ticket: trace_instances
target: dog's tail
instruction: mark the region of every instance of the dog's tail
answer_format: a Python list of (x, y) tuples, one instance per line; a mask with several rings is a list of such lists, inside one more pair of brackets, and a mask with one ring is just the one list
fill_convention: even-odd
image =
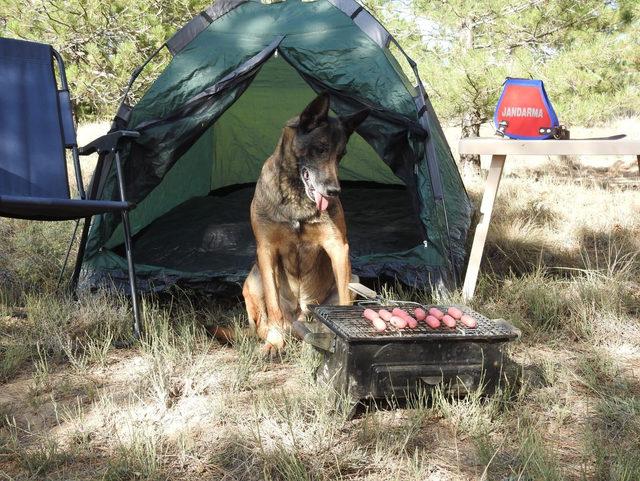
[(207, 332), (220, 342), (224, 344), (231, 344), (236, 338), (236, 330), (234, 327), (226, 326), (207, 326)]

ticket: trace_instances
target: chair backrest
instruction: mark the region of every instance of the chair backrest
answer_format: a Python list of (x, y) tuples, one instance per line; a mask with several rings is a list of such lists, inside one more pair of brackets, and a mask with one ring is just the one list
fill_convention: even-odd
[[(71, 105), (64, 75), (64, 67), (60, 58), (50, 45), (12, 39), (0, 38), (0, 195), (54, 198), (70, 198), (65, 147), (77, 147), (75, 130), (71, 113)], [(58, 91), (53, 64), (54, 59), (58, 64), (62, 87)]]

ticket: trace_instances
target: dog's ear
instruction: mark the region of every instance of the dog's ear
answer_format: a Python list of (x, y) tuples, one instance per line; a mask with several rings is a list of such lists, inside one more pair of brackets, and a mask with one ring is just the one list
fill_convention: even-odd
[(301, 130), (306, 133), (316, 128), (323, 123), (327, 123), (330, 101), (329, 94), (325, 92), (318, 95), (312, 102), (311, 101), (300, 115), (298, 125)]
[(346, 132), (346, 136), (350, 136), (356, 129), (369, 115), (371, 111), (368, 109), (363, 109), (349, 116), (345, 117), (340, 117), (340, 120)]

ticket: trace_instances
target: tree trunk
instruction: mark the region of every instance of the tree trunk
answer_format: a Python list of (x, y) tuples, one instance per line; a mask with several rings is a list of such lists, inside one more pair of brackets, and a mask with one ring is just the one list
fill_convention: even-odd
[[(482, 123), (480, 113), (474, 110), (471, 110), (464, 114), (462, 122), (461, 136), (462, 138), (475, 137), (479, 137), (480, 129)], [(480, 155), (475, 155), (464, 154), (460, 156), (460, 161), (465, 164), (469, 164), (479, 169), (480, 169)]]
[[(462, 125), (461, 138), (478, 137), (480, 132), (480, 127), (482, 123), (480, 112), (471, 104), (469, 110), (464, 115), (462, 121)], [(465, 18), (462, 23), (459, 34), (462, 43), (468, 52), (473, 50), (475, 37), (474, 33), (475, 22), (475, 18)], [(480, 155), (460, 155), (460, 161), (464, 164), (470, 165), (480, 170)], [(475, 88), (472, 84), (471, 86)]]

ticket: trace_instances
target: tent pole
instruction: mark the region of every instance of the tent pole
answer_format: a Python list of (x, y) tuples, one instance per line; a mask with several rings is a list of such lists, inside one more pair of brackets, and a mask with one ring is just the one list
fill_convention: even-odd
[(149, 63), (166, 45), (166, 43), (163, 43), (139, 66), (133, 71), (121, 97), (118, 112), (126, 101), (129, 93), (134, 83), (142, 71)]
[(68, 262), (71, 250), (75, 240), (77, 233), (79, 225), (79, 219), (76, 219), (74, 229), (66, 253), (63, 264), (58, 279), (57, 285), (57, 289), (59, 289), (62, 283), (64, 275)]
[(83, 261), (91, 218), (91, 217), (85, 218), (79, 244), (75, 265), (70, 284), (70, 291), (75, 294), (77, 287), (80, 273)]
[[(443, 212), (446, 232), (448, 257), (451, 267), (451, 271), (453, 276), (454, 288), (458, 287), (459, 280), (453, 255), (451, 248), (452, 244), (445, 199), (442, 179), (437, 161), (437, 157), (431, 129), (432, 126), (429, 117), (428, 108), (426, 108), (428, 99), (426, 92), (419, 76), (417, 65), (407, 56), (407, 60), (411, 60), (414, 73), (417, 80), (417, 88), (425, 107), (421, 114), (419, 113), (420, 118), (424, 120), (425, 127), (428, 132), (426, 143), (426, 157), (427, 165), (430, 175), (432, 188), (435, 202), (441, 204)], [(438, 123), (436, 118), (436, 125)]]

